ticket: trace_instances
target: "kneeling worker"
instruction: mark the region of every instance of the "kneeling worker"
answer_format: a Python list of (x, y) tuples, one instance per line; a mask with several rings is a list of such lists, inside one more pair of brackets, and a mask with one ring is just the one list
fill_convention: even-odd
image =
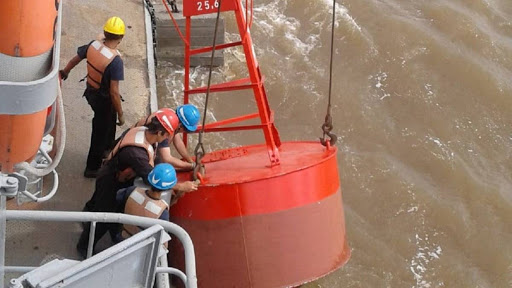
[[(119, 189), (125, 188), (133, 185), (134, 180), (138, 175), (146, 182), (149, 173), (153, 170), (154, 162), (154, 145), (170, 137), (178, 127), (179, 123), (177, 116), (174, 112), (163, 111), (153, 118), (150, 123), (142, 127), (136, 127), (129, 130), (116, 145), (107, 159), (107, 162), (103, 165), (98, 174), (94, 194), (84, 207), (84, 211), (95, 212), (116, 212), (116, 194)], [(108, 230), (113, 238), (117, 235), (118, 225), (106, 223), (98, 223), (94, 241), (94, 246)], [(78, 251), (83, 255), (87, 248), (90, 227), (89, 222), (84, 228), (77, 247)], [(186, 192), (197, 190), (197, 183), (190, 181), (178, 183), (172, 188), (178, 191)]]
[[(169, 113), (176, 113), (180, 123), (172, 136), (158, 144), (157, 151), (157, 163), (168, 163), (174, 166), (175, 169), (185, 171), (193, 170), (195, 167), (195, 163), (192, 158), (188, 153), (187, 149), (180, 134), (184, 130), (189, 133), (196, 131), (200, 118), (199, 110), (192, 104), (186, 104), (177, 107), (176, 112), (169, 108), (161, 108), (159, 111), (165, 111)], [(158, 112), (157, 111), (145, 118), (140, 120), (135, 126), (142, 126), (147, 124), (155, 117)], [(171, 141), (182, 158), (184, 160), (181, 160), (171, 155), (171, 151), (169, 143)]]
[[(173, 166), (167, 163), (157, 164), (146, 178), (150, 185), (149, 190), (134, 186), (122, 189), (117, 192), (117, 202), (122, 211), (126, 214), (151, 218), (169, 221), (169, 216), (168, 203), (161, 199), (162, 192), (170, 190), (176, 185), (177, 181), (176, 172)], [(122, 238), (123, 240), (143, 230), (136, 226), (130, 225), (123, 225)]]

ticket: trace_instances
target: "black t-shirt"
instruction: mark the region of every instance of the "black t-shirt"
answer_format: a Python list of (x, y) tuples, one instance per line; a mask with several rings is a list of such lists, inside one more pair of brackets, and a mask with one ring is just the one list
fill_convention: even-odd
[(166, 139), (159, 143), (158, 145), (158, 149), (162, 148), (166, 148), (169, 147), (169, 140), (167, 137)]
[(118, 165), (118, 171), (122, 171), (129, 167), (133, 169), (137, 176), (141, 177), (147, 184), (147, 177), (153, 168), (149, 163), (149, 156), (145, 148), (134, 146), (127, 146), (120, 149), (115, 157), (117, 157)]
[[(103, 74), (101, 83), (100, 90), (103, 95), (110, 95), (109, 91), (110, 89), (110, 81), (112, 80), (116, 81), (120, 81), (124, 80), (124, 70), (123, 61), (119, 55), (117, 55), (106, 68)], [(90, 43), (79, 47), (77, 50), (77, 53), (80, 59), (85, 59), (87, 55), (87, 51), (90, 45), (93, 41), (90, 42)]]

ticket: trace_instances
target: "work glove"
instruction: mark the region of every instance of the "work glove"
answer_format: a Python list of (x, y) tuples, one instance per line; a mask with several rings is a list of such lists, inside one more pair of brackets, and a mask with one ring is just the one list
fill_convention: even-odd
[(118, 113), (118, 122), (116, 123), (119, 127), (120, 126), (124, 125), (125, 121), (124, 116), (124, 114), (119, 115)]
[(63, 70), (59, 70), (59, 72), (60, 76), (63, 81), (67, 79), (68, 77), (68, 73), (67, 73)]

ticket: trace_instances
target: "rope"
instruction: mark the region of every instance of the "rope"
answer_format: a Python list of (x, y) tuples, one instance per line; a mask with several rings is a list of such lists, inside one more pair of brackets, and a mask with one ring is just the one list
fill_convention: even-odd
[(219, 20), (220, 16), (221, 6), (222, 0), (218, 0), (218, 4), (216, 21), (215, 26), (210, 64), (209, 71), (208, 80), (204, 110), (201, 129), (199, 133), (198, 142), (194, 151), (196, 159), (196, 165), (194, 169), (193, 176), (193, 180), (198, 180), (198, 174), (205, 175), (205, 169), (204, 164), (201, 163), (201, 160), (205, 153), (202, 141), (203, 139), (203, 134), (205, 130), (206, 119), (209, 97), (213, 64), (216, 47), (216, 42), (218, 27)]
[[(331, 37), (330, 60), (330, 68), (328, 98), (328, 103), (327, 110), (324, 123), (321, 127), (323, 131), (323, 135), (320, 139), (321, 144), (327, 147), (328, 145), (333, 146), (337, 140), (337, 136), (331, 132), (333, 128), (332, 121), (331, 111), (332, 77), (333, 64), (334, 44), (335, 15), (336, 7), (336, 0), (333, 0), (332, 26), (331, 29)], [(330, 138), (329, 142), (325, 141), (327, 136)]]

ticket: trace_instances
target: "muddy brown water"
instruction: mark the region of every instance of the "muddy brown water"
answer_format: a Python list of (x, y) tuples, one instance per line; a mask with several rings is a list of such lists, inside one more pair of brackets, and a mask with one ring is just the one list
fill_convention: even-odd
[[(512, 287), (512, 0), (405, 1), (401, 0), (348, 0), (337, 2), (332, 96), (334, 131), (339, 137), (339, 167), (343, 193), (348, 239), (353, 256), (344, 268), (304, 287)], [(332, 1), (308, 1), (264, 0), (256, 2), (252, 32), (255, 52), (266, 80), (265, 85), (277, 126), (284, 141), (318, 139), (326, 111), (328, 96)], [(250, 95), (241, 92), (219, 95), (211, 94), (207, 122), (254, 111), (255, 107)], [(162, 63), (159, 69), (159, 93), (162, 106), (174, 106), (182, 100), (183, 67)], [(264, 141), (260, 134), (241, 132), (205, 135), (205, 149), (210, 150)], [(232, 49), (226, 52), (226, 65), (214, 70), (212, 83), (244, 77), (246, 73), (241, 50)], [(208, 83), (208, 68), (194, 69), (192, 85), (196, 87)], [(237, 39), (236, 22), (226, 15), (226, 41)], [(204, 108), (204, 95), (192, 96), (192, 102)]]

